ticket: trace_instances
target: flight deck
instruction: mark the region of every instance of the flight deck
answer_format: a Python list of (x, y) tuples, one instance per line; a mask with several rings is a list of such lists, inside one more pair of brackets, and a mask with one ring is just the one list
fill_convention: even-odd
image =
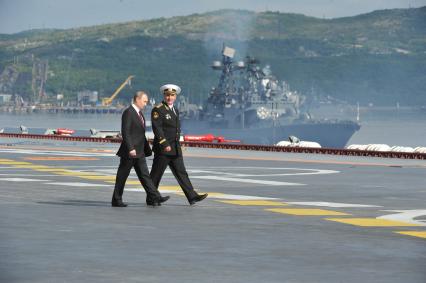
[[(184, 153), (185, 164), (194, 187), (201, 192), (210, 193), (207, 199), (193, 206), (189, 205), (171, 172), (167, 170), (159, 188), (163, 195), (170, 195), (171, 199), (160, 207), (150, 207), (145, 204), (145, 194), (133, 170), (127, 182), (123, 200), (130, 205), (125, 208), (111, 207), (111, 199), (119, 158), (114, 155), (119, 145), (52, 141), (33, 142), (2, 139), (0, 145), (0, 239), (0, 282), (308, 282), (426, 282), (426, 187), (425, 182), (426, 160), (419, 160), (221, 149), (185, 148)], [(147, 161), (149, 166), (153, 163), (151, 156)]]

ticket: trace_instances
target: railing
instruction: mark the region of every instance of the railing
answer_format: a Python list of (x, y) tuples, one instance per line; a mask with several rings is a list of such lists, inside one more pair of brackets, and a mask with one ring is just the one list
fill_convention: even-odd
[[(426, 153), (394, 152), (369, 151), (350, 149), (318, 148), (288, 147), (265, 145), (241, 144), (219, 143), (197, 142), (189, 142), (181, 141), (182, 146), (201, 148), (227, 149), (238, 150), (246, 150), (272, 152), (302, 153), (319, 154), (325, 154), (351, 156), (358, 156), (375, 157), (388, 158), (417, 159), (426, 160)], [(47, 140), (70, 141), (86, 142), (105, 143), (121, 143), (121, 138), (102, 138), (78, 136), (43, 135), (35, 134), (0, 133), (0, 138), (36, 139)]]

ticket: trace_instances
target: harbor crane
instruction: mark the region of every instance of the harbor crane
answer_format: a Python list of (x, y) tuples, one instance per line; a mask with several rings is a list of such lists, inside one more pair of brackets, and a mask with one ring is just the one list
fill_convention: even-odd
[(111, 96), (111, 97), (102, 98), (102, 106), (111, 106), (111, 105), (113, 101), (124, 87), (127, 85), (131, 86), (131, 81), (134, 77), (134, 75), (130, 75), (115, 91)]

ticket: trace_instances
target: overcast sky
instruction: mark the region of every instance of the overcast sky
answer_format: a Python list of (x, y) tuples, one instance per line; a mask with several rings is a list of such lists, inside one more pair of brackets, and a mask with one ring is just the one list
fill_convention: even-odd
[(379, 9), (404, 8), (426, 6), (426, 0), (255, 0), (145, 0), (12, 0), (0, 0), (0, 33), (12, 33), (35, 28), (68, 28), (118, 22), (185, 15), (227, 8), (238, 9), (244, 9), (256, 11), (263, 11), (267, 10), (285, 12), (298, 13), (318, 17), (332, 18), (357, 15)]

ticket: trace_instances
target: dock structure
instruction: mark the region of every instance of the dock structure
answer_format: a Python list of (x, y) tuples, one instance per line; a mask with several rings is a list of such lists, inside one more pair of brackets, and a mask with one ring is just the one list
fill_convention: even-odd
[[(194, 206), (189, 206), (171, 172), (167, 170), (160, 187), (162, 195), (170, 195), (171, 199), (160, 207), (148, 207), (145, 203), (145, 194), (133, 171), (127, 182), (123, 200), (130, 205), (126, 208), (113, 208), (110, 203), (119, 159), (114, 155), (119, 144), (111, 142), (56, 140), (42, 140), (37, 144), (34, 139), (0, 136), (0, 238), (0, 282), (273, 282), (425, 282), (426, 242), (426, 189), (424, 183), (426, 164), (424, 159), (346, 155), (318, 154), (303, 152), (285, 152), (215, 147), (184, 147), (185, 163), (194, 186), (200, 191), (210, 193), (206, 200)], [(148, 165), (153, 164), (150, 156)]]
[(121, 114), (125, 108), (120, 107), (108, 106), (104, 107), (88, 106), (84, 107), (80, 106), (48, 106), (44, 107), (28, 106), (23, 107), (7, 106), (0, 106), (0, 113), (54, 113), (77, 114)]

